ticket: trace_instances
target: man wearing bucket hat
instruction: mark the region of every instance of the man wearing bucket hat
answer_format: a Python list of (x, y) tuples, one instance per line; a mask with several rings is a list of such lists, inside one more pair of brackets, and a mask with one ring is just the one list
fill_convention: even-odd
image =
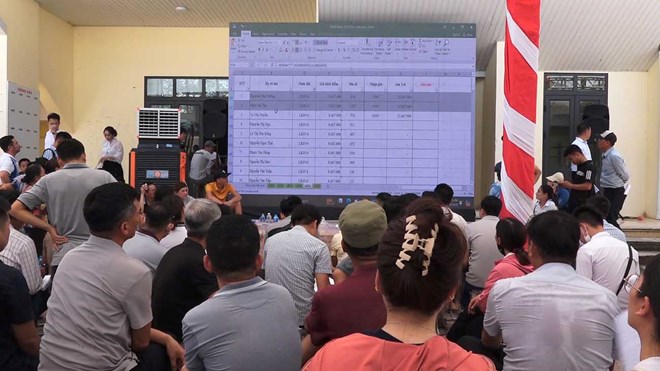
[(311, 311), (305, 321), (306, 331), (310, 334), (303, 339), (303, 362), (312, 357), (318, 349), (331, 340), (355, 333), (382, 327), (386, 319), (386, 312), (382, 297), (374, 288), (376, 273), (376, 261), (378, 245), (387, 228), (386, 212), (374, 202), (364, 200), (348, 205), (339, 216), (339, 227), (342, 234), (342, 247), (352, 261), (355, 270), (352, 275), (340, 284), (325, 288), (317, 292), (314, 297)]

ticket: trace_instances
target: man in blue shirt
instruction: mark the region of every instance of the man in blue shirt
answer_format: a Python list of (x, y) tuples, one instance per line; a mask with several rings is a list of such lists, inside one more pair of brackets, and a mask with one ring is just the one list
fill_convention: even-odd
[(614, 132), (607, 130), (599, 135), (597, 145), (602, 154), (602, 167), (600, 183), (603, 190), (603, 194), (610, 202), (611, 207), (608, 216), (606, 220), (618, 228), (620, 227), (617, 222), (618, 216), (625, 200), (625, 185), (629, 180), (630, 176), (626, 165), (620, 153), (614, 148), (617, 138)]

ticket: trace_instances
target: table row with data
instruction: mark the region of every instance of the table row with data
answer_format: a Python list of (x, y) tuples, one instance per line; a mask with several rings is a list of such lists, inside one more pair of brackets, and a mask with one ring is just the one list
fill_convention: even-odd
[[(294, 148), (277, 148), (269, 149), (261, 147), (252, 149), (244, 147), (234, 149), (230, 154), (230, 158), (244, 160), (261, 160), (276, 161), (279, 159), (290, 159), (298, 161), (317, 160), (337, 161), (346, 159), (367, 159), (375, 161), (383, 161), (387, 159), (399, 159), (409, 161), (413, 160), (432, 159), (441, 162), (446, 159), (457, 160), (470, 158), (468, 151), (457, 151), (447, 147), (439, 148), (437, 146), (431, 149), (423, 149), (416, 146), (414, 147), (398, 148), (386, 147), (382, 145), (377, 148), (364, 148), (352, 147), (318, 148), (318, 146), (311, 146), (307, 147), (297, 146)], [(381, 166), (381, 162), (378, 162), (379, 166)]]
[(309, 169), (328, 167), (346, 169), (346, 171), (364, 168), (369, 168), (374, 171), (383, 171), (383, 168), (394, 168), (427, 169), (435, 174), (440, 169), (453, 169), (461, 171), (462, 167), (456, 165), (452, 162), (463, 158), (446, 157), (439, 161), (437, 157), (416, 157), (421, 155), (414, 153), (412, 158), (403, 158), (395, 156), (383, 158), (342, 157), (326, 158), (285, 158), (269, 157), (255, 158), (236, 156), (231, 157), (234, 165), (246, 174), (255, 169), (277, 168), (277, 171), (287, 172), (289, 175), (298, 171), (309, 171)]
[(385, 110), (381, 111), (365, 110), (353, 111), (331, 110), (302, 111), (300, 110), (284, 110), (274, 109), (272, 110), (237, 110), (232, 113), (229, 118), (230, 127), (235, 122), (241, 121), (256, 122), (264, 122), (276, 120), (335, 120), (339, 121), (346, 120), (368, 120), (380, 121), (385, 120), (390, 121), (394, 120), (409, 121), (434, 121), (438, 123), (461, 123), (467, 126), (471, 125), (472, 112), (453, 111), (449, 112), (417, 111), (408, 110), (406, 111), (389, 111)]
[[(272, 183), (287, 184), (294, 183), (306, 185), (319, 184), (381, 184), (420, 185), (428, 185), (430, 191), (438, 183), (438, 179), (433, 177), (414, 177), (416, 178), (387, 176), (382, 175), (378, 176), (302, 176), (298, 177), (284, 176), (258, 175), (252, 175), (248, 176), (232, 176), (232, 182), (236, 185), (252, 183), (257, 184), (265, 184)], [(454, 184), (454, 181), (447, 177), (446, 182)]]
[[(344, 149), (348, 150), (353, 149), (362, 149), (366, 150), (383, 149), (410, 149), (414, 148), (420, 150), (442, 150), (442, 149), (460, 152), (472, 152), (472, 142), (463, 138), (453, 138), (449, 136), (440, 140), (436, 139), (424, 140), (417, 140), (401, 138), (371, 139), (350, 139), (344, 138), (340, 135), (332, 136), (329, 135), (325, 138), (307, 138), (303, 137), (291, 138), (279, 138), (229, 137), (229, 146), (234, 148), (236, 151), (241, 150), (260, 149), (268, 151), (280, 151), (281, 155), (294, 148)], [(367, 151), (364, 156), (374, 153)]]

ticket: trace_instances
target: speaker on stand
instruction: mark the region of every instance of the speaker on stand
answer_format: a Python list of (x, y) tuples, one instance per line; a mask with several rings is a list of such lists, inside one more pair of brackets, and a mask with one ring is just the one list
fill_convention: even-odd
[(202, 128), (204, 141), (211, 140), (215, 142), (217, 146), (217, 150), (219, 158), (222, 164), (226, 164), (227, 162), (228, 145), (227, 141), (228, 121), (228, 106), (226, 98), (214, 98), (205, 100), (203, 104)]
[(588, 124), (592, 130), (591, 138), (589, 140), (589, 146), (592, 156), (592, 160), (596, 168), (596, 175), (595, 182), (596, 186), (600, 188), (600, 178), (602, 167), (602, 155), (597, 146), (597, 139), (599, 135), (610, 128), (609, 119), (610, 118), (608, 105), (596, 104), (598, 105), (590, 105), (585, 107), (582, 117), (582, 123)]

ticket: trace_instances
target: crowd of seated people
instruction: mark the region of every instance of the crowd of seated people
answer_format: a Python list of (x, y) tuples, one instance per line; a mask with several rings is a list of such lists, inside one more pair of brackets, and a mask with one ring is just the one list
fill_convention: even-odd
[[(445, 183), (423, 194), (379, 195), (373, 202), (365, 200), (348, 204), (341, 213), (333, 247), (319, 239), (320, 211), (293, 194), (280, 202), (281, 222), (269, 225), (263, 248), (256, 224), (242, 213), (241, 196), (221, 169), (210, 174), (201, 198), (191, 198), (185, 182), (168, 185), (145, 184), (134, 189), (104, 171), (88, 167), (83, 143), (57, 132), (45, 160), (10, 162), (21, 149), (15, 138), (0, 138), (0, 147), (8, 154), (0, 162), (0, 191), (0, 370), (284, 370), (348, 369), (547, 370), (609, 370), (617, 359), (625, 370), (659, 370), (660, 286), (657, 282), (660, 257), (656, 257), (642, 272), (637, 251), (627, 244), (624, 233), (603, 219), (609, 214), (609, 200), (596, 194), (570, 214), (548, 208), (555, 192), (546, 185), (539, 190), (538, 214), (525, 223), (512, 219), (499, 219), (502, 202), (492, 195), (481, 200), (479, 220), (469, 224), (452, 208), (453, 190)], [(463, 306), (462, 312), (445, 337), (438, 320), (446, 309)], [(36, 323), (46, 321), (40, 338)], [(51, 285), (41, 279), (50, 272)]]

